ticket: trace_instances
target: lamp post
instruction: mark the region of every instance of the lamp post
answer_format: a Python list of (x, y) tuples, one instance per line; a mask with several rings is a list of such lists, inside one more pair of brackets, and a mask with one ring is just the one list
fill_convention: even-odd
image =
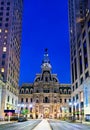
[(17, 105), (18, 109), (17, 111), (18, 113), (18, 119), (20, 115), (21, 105), (22, 104), (19, 104)]

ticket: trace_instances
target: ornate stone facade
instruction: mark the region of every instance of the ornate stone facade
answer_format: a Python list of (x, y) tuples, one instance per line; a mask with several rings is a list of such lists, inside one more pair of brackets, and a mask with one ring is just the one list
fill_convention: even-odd
[(29, 84), (24, 84), (20, 87), (19, 94), (19, 101), (18, 108), (20, 112), (28, 116), (28, 117), (35, 118), (57, 118), (66, 117), (70, 116), (71, 109), (69, 105), (70, 98), (71, 94), (71, 85), (69, 84), (60, 84), (58, 78), (57, 79), (57, 74), (52, 74), (51, 70), (52, 68), (50, 63), (47, 49), (46, 48), (43, 61), (41, 66), (41, 70), (42, 70), (40, 74), (36, 74), (36, 76), (34, 82), (35, 83)]

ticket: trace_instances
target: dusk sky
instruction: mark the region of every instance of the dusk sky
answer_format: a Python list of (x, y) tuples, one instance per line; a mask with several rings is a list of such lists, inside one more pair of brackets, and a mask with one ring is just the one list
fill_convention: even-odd
[(68, 17), (68, 0), (24, 0), (23, 13), (23, 20), (22, 37), (21, 56), (20, 75), (20, 80), (19, 84), (22, 85), (22, 83), (30, 83), (34, 82), (34, 80), (36, 73), (41, 73), (41, 65), (44, 53), (44, 49), (47, 48), (49, 48), (48, 49), (50, 60), (52, 67), (52, 73), (57, 73), (58, 77), (60, 83), (70, 83), (70, 60), (69, 41), (69, 36)]

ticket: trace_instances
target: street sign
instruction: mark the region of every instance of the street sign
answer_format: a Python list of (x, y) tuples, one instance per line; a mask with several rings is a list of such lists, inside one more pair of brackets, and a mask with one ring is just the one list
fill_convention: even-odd
[(15, 113), (15, 110), (4, 110), (5, 113), (10, 113), (8, 112)]

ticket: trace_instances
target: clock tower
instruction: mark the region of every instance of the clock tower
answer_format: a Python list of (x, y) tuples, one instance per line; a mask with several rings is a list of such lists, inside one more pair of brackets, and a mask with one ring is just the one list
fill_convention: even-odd
[(48, 71), (51, 72), (52, 67), (51, 66), (48, 53), (48, 49), (45, 49), (44, 57), (42, 61), (41, 70), (42, 68), (42, 74), (44, 71)]

